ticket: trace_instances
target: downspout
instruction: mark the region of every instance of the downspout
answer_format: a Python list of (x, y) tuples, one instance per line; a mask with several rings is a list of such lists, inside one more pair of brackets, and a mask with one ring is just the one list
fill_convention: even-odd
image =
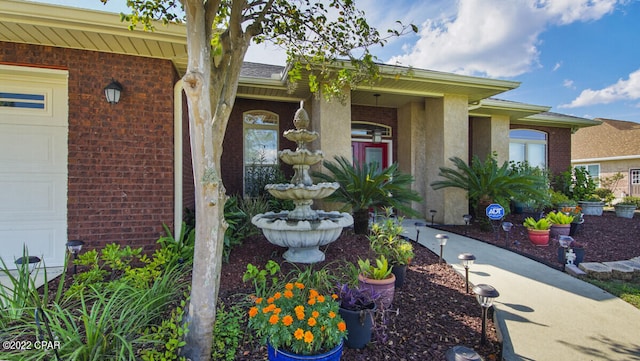
[(182, 120), (182, 97), (183, 81), (180, 79), (174, 86), (174, 239), (179, 240), (180, 234), (181, 236), (183, 217), (182, 211), (183, 205), (183, 154), (182, 147), (183, 143)]

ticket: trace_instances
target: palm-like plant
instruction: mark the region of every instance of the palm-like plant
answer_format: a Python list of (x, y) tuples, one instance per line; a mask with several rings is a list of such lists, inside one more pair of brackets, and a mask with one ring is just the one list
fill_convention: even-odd
[(525, 196), (530, 199), (540, 199), (546, 196), (547, 185), (544, 177), (531, 174), (515, 174), (506, 161), (502, 166), (498, 166), (497, 160), (490, 154), (484, 162), (474, 155), (470, 165), (458, 157), (449, 158), (457, 168), (440, 167), (439, 176), (446, 178), (431, 183), (431, 187), (435, 190), (450, 187), (458, 188), (466, 190), (472, 207), (478, 216), (485, 214), (479, 207), (484, 204), (492, 203), (499, 203), (507, 210), (512, 198)]
[[(313, 172), (313, 176), (322, 181), (337, 182), (341, 186), (327, 200), (346, 204), (342, 210), (350, 209), (353, 213), (355, 220), (354, 226), (356, 233), (366, 233), (369, 208), (382, 207), (391, 207), (412, 216), (420, 216), (417, 212), (412, 209), (410, 204), (411, 200), (416, 202), (423, 201), (419, 194), (410, 187), (414, 179), (411, 175), (399, 172), (397, 162), (387, 168), (383, 169), (375, 162), (361, 164), (357, 161), (353, 163), (345, 157), (337, 156), (334, 161), (324, 161), (323, 165), (330, 173)], [(364, 229), (361, 228), (364, 219)]]

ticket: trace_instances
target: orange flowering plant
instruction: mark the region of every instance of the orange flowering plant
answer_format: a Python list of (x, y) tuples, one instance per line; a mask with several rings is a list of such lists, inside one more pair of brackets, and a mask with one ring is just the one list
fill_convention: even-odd
[(254, 303), (249, 310), (249, 325), (264, 342), (269, 342), (274, 349), (282, 349), (299, 355), (312, 355), (328, 351), (339, 345), (347, 334), (346, 325), (338, 313), (339, 306), (337, 295), (325, 296), (320, 294), (314, 289), (308, 289), (303, 283), (293, 282), (285, 285), (283, 290), (277, 291), (269, 297), (254, 297)]

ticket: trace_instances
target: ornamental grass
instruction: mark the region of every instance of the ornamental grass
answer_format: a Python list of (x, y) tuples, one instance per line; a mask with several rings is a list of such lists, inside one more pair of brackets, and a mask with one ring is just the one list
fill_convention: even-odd
[(274, 293), (269, 297), (255, 297), (253, 306), (249, 310), (249, 325), (264, 342), (268, 342), (274, 349), (282, 349), (289, 352), (301, 355), (310, 355), (322, 353), (330, 350), (339, 345), (347, 334), (346, 325), (338, 313), (339, 305), (335, 294), (328, 297), (320, 294), (314, 289), (307, 288), (302, 282), (286, 283), (284, 289)]

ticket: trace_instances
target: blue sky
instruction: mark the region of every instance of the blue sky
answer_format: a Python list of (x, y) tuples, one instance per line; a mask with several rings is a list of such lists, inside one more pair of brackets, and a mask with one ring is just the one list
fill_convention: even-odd
[[(365, 11), (370, 24), (382, 31), (394, 26), (395, 20), (419, 25), (420, 33), (393, 40), (384, 47), (372, 51), (381, 61), (419, 68), (523, 82), (519, 88), (499, 95), (499, 98), (532, 104), (551, 106), (551, 111), (589, 118), (599, 117), (640, 122), (640, 0), (397, 0), (393, 1), (357, 0), (358, 7)], [(110, 0), (107, 5), (102, 5), (99, 0), (38, 0), (44, 2), (89, 8), (113, 12), (126, 12), (126, 0)], [(284, 65), (285, 55), (258, 45), (250, 49), (245, 60)]]

